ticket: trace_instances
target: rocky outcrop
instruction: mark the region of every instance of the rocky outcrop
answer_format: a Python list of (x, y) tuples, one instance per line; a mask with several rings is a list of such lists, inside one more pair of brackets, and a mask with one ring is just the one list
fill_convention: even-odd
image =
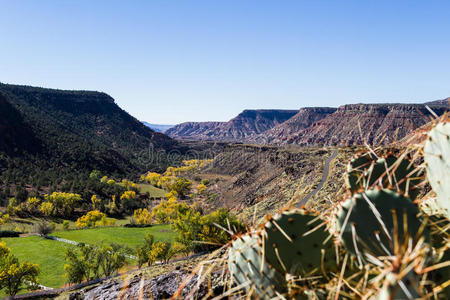
[(182, 139), (205, 140), (212, 140), (219, 129), (225, 122), (186, 122), (177, 125), (167, 130), (165, 133), (170, 136), (176, 138)]
[(351, 145), (389, 143), (399, 140), (416, 129), (428, 122), (433, 115), (427, 107), (431, 107), (435, 114), (440, 115), (449, 108), (449, 98), (421, 104), (359, 104), (343, 105), (338, 108), (320, 107), (313, 107), (303, 108), (298, 111), (268, 110), (246, 110), (236, 117), (228, 122), (205, 122), (197, 123), (193, 122), (185, 123), (176, 126), (166, 132), (170, 136), (184, 139), (238, 142), (258, 144), (266, 144), (329, 145)]
[[(197, 275), (191, 277), (190, 273), (184, 270), (175, 270), (166, 274), (154, 278), (146, 280), (137, 275), (129, 280), (124, 281), (120, 280), (112, 280), (89, 290), (83, 290), (72, 293), (69, 297), (70, 300), (105, 300), (128, 299), (169, 299), (177, 293), (182, 284), (184, 286), (176, 297), (182, 299), (192, 299), (195, 295), (195, 299), (200, 299), (206, 295), (206, 289), (201, 283), (197, 289)], [(221, 287), (218, 278), (218, 274), (213, 274), (213, 281), (212, 291), (221, 292)]]
[(171, 137), (182, 139), (209, 140), (235, 142), (246, 142), (248, 138), (268, 130), (284, 122), (294, 116), (299, 111), (295, 110), (245, 110), (237, 116), (228, 122), (189, 122), (180, 124), (164, 132)]
[(445, 106), (449, 107), (450, 105), (450, 97), (447, 97), (447, 98), (439, 100), (431, 101), (432, 102), (427, 102), (424, 104), (431, 106)]
[(308, 107), (306, 108), (302, 108), (292, 117), (286, 121), (256, 136), (248, 138), (250, 142), (269, 144), (280, 144), (290, 139), (291, 136), (296, 134), (301, 131), (309, 127), (318, 121), (322, 119), (335, 112), (337, 108), (325, 107)]
[[(339, 107), (334, 113), (315, 123), (310, 127), (300, 131), (282, 142), (285, 144), (314, 145), (355, 145), (367, 143), (370, 144), (390, 143), (399, 140), (417, 128), (430, 121), (432, 115), (428, 109), (422, 104), (353, 104)], [(436, 114), (441, 114), (445, 112), (448, 107), (436, 105), (432, 107)]]

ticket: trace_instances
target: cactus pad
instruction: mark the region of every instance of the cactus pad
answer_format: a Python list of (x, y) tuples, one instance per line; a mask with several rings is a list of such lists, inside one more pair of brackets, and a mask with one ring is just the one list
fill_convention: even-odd
[[(417, 217), (419, 211), (415, 204), (408, 198), (395, 192), (385, 189), (380, 190), (376, 189), (372, 189), (356, 195), (342, 203), (338, 215), (338, 226), (341, 233), (342, 241), (347, 250), (364, 261), (363, 253), (369, 253), (376, 256), (384, 256), (394, 253), (395, 239), (402, 245), (406, 237), (414, 239), (420, 230), (424, 230), (423, 235), (428, 241), (428, 231), (420, 228), (422, 224), (422, 220)], [(406, 232), (403, 228), (407, 228)], [(396, 228), (394, 223), (397, 223)]]
[(265, 224), (265, 232), (264, 245), (267, 262), (274, 266), (277, 270), (286, 272), (295, 275), (300, 275), (304, 276), (311, 275), (321, 275), (323, 270), (334, 270), (336, 262), (335, 251), (333, 242), (330, 238), (324, 245), (324, 241), (330, 236), (324, 225), (313, 232), (309, 232), (321, 223), (314, 222), (315, 216), (306, 215), (304, 211), (300, 210), (294, 210), (279, 214)]
[(253, 290), (262, 299), (270, 299), (276, 296), (276, 292), (281, 293), (286, 290), (286, 283), (283, 275), (266, 263), (263, 263), (262, 255), (261, 240), (259, 236), (253, 233), (254, 234), (247, 234), (233, 241), (232, 245), (228, 251), (228, 267), (234, 281), (238, 285), (250, 283), (244, 287), (248, 291)]
[(346, 182), (352, 193), (353, 193), (376, 186), (392, 189), (402, 193), (407, 193), (411, 199), (415, 199), (421, 190), (416, 186), (422, 181), (422, 175), (420, 170), (415, 170), (415, 166), (408, 160), (403, 158), (398, 158), (393, 155), (388, 155), (387, 157), (377, 159), (372, 153), (366, 153), (366, 154), (351, 161), (347, 168)]
[(427, 140), (424, 147), (424, 157), (426, 164), (427, 176), (431, 186), (436, 193), (439, 205), (446, 211), (447, 218), (450, 218), (450, 122), (440, 123), (437, 125), (429, 132)]
[(363, 188), (363, 184), (362, 180), (364, 177), (364, 173), (369, 169), (372, 164), (377, 158), (373, 153), (369, 152), (365, 152), (362, 154), (357, 156), (351, 160), (347, 166), (347, 172), (345, 177), (345, 181), (352, 193), (357, 191)]

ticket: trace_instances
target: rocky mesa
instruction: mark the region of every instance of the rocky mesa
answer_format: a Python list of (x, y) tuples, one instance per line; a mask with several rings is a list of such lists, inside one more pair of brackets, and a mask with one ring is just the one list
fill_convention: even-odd
[(183, 139), (208, 140), (234, 142), (246, 142), (249, 137), (259, 134), (273, 127), (286, 121), (295, 115), (299, 111), (295, 110), (245, 110), (229, 122), (189, 122), (180, 124), (166, 131), (166, 134), (174, 138)]

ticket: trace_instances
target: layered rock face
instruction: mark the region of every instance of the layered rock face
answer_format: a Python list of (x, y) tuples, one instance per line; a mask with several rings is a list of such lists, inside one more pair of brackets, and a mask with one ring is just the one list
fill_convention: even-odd
[(177, 125), (165, 131), (165, 134), (175, 138), (183, 139), (206, 140), (210, 140), (212, 135), (214, 136), (220, 126), (226, 122), (186, 122)]
[(284, 143), (289, 140), (292, 136), (314, 124), (316, 122), (335, 112), (337, 108), (323, 107), (309, 107), (305, 108), (302, 108), (291, 118), (284, 122), (256, 136), (250, 137), (249, 141), (257, 143), (272, 144), (280, 144)]
[(297, 110), (245, 110), (237, 116), (228, 122), (189, 122), (180, 124), (164, 132), (171, 137), (184, 139), (207, 140), (238, 142), (244, 142), (249, 137), (263, 132), (271, 128), (288, 120), (298, 112)]
[(420, 104), (355, 104), (343, 105), (338, 108), (322, 107), (314, 107), (302, 108), (298, 111), (268, 110), (246, 110), (236, 117), (228, 122), (193, 122), (180, 124), (165, 132), (172, 137), (184, 139), (250, 143), (257, 144), (273, 144), (282, 145), (291, 144), (312, 146), (323, 145), (360, 145), (366, 143), (374, 145), (390, 143), (402, 139), (408, 134), (430, 121), (433, 115), (427, 107), (431, 107), (435, 114), (442, 115), (449, 107), (449, 98)]
[[(423, 104), (353, 104), (339, 107), (334, 113), (315, 123), (310, 127), (300, 131), (283, 142), (283, 144), (316, 145), (354, 145), (367, 143), (373, 145), (390, 143), (399, 140), (417, 128), (423, 125), (431, 120), (431, 114)], [(442, 114), (448, 108), (438, 105), (432, 107), (436, 114)]]

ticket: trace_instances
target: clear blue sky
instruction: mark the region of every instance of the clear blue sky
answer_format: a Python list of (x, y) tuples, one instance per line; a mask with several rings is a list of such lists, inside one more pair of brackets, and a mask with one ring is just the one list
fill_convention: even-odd
[(450, 4), (446, 1), (239, 1), (92, 1), (0, 0), (0, 82), (68, 89), (100, 90), (110, 94), (120, 106), (139, 119), (155, 123), (178, 123), (184, 121), (228, 120), (245, 108), (274, 108), (297, 109), (304, 106), (336, 106), (347, 103), (364, 102), (420, 102), (450, 96)]

